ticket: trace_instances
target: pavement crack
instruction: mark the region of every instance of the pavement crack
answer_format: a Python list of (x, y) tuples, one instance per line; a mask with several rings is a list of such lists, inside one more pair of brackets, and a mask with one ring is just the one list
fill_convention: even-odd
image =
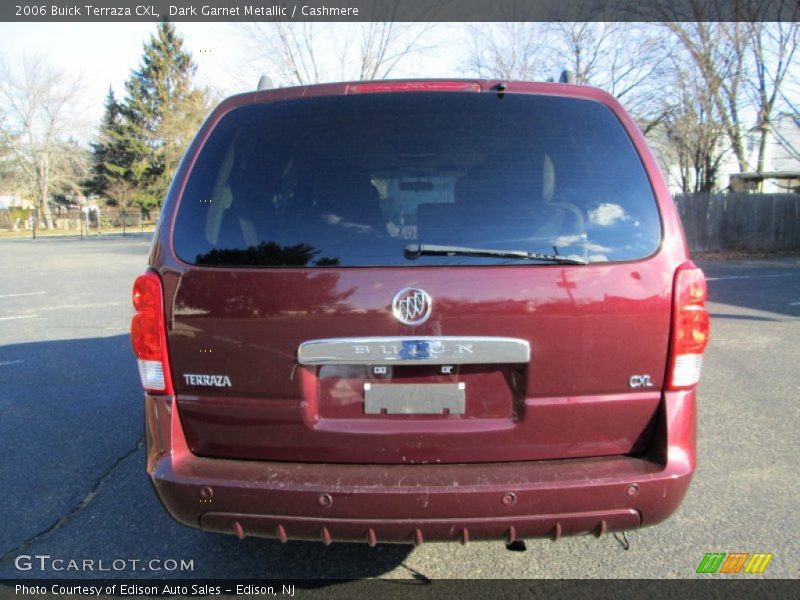
[(27, 548), (35, 544), (47, 536), (74, 520), (94, 499), (100, 492), (107, 481), (121, 464), (144, 446), (144, 436), (141, 436), (134, 447), (123, 454), (97, 479), (89, 492), (74, 506), (68, 512), (61, 516), (52, 524), (24, 541), (16, 547), (0, 556), (0, 563), (8, 560)]

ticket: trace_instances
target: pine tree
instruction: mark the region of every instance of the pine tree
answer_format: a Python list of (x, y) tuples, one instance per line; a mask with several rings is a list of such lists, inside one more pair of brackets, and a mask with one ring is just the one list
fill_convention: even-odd
[(120, 194), (120, 184), (124, 185), (126, 178), (125, 140), (122, 128), (121, 108), (110, 86), (104, 105), (104, 113), (96, 142), (91, 144), (92, 161), (91, 178), (87, 185), (89, 192), (109, 197), (114, 204), (127, 204), (127, 198)]
[(191, 85), (196, 68), (189, 53), (183, 47), (183, 41), (171, 23), (160, 23), (156, 32), (145, 45), (140, 65), (125, 84), (126, 98), (119, 104), (111, 94), (107, 99), (98, 148), (94, 154), (96, 175), (101, 176), (100, 187), (104, 194), (126, 203), (130, 201), (145, 208), (160, 204), (183, 152), (202, 121), (208, 106), (207, 94)]
[(131, 154), (130, 178), (139, 192), (140, 204), (160, 203), (183, 151), (202, 120), (206, 107), (205, 94), (193, 88), (192, 81), (196, 68), (189, 53), (183, 49), (183, 41), (171, 23), (160, 23), (156, 33), (145, 46), (141, 66), (126, 83), (127, 97), (123, 110), (127, 136), (132, 139), (129, 148)]

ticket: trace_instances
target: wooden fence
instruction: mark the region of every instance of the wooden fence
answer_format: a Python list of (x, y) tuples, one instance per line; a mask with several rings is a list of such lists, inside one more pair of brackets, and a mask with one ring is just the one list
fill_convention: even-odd
[(724, 194), (692, 194), (675, 196), (675, 201), (682, 219), (689, 246), (692, 251), (742, 250), (751, 251), (800, 250), (800, 194), (767, 194), (728, 193)]

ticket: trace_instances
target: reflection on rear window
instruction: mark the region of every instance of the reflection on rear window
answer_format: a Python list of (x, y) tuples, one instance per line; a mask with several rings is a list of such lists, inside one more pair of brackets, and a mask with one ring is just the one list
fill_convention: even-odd
[(187, 181), (174, 228), (174, 250), (187, 263), (226, 266), (392, 266), (501, 264), (509, 259), (462, 256), (424, 256), (412, 261), (404, 256), (405, 245), (416, 243), (552, 253), (594, 262), (628, 260), (650, 256), (660, 244), (660, 223), (655, 201), (643, 166), (623, 128), (608, 107), (587, 100), (517, 94), (451, 93), (407, 93), (341, 96), (283, 101), (239, 108), (224, 116), (205, 144)]

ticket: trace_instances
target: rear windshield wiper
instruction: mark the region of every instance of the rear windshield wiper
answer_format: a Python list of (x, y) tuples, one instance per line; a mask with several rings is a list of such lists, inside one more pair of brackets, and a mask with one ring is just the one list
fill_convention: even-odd
[(486, 249), (445, 245), (411, 244), (405, 247), (405, 257), (412, 260), (422, 256), (428, 255), (437, 256), (470, 256), (496, 258), (503, 258), (531, 260), (561, 264), (587, 264), (584, 260), (552, 254), (537, 253), (521, 250), (508, 250)]

